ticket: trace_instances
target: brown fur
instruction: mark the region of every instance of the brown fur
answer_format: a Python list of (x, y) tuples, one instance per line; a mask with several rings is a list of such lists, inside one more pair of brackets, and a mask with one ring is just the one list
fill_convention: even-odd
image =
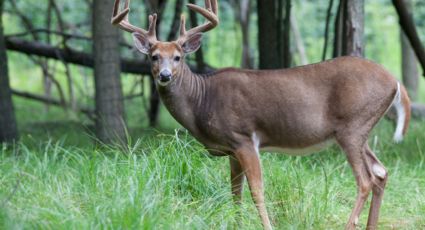
[[(269, 70), (265, 71), (245, 70), (230, 68), (219, 71), (207, 77), (198, 76), (191, 73), (186, 66), (182, 74), (175, 76), (175, 81), (169, 86), (159, 88), (160, 94), (171, 113), (183, 126), (187, 127), (202, 142), (215, 150), (228, 151), (233, 151), (247, 139), (251, 141), (251, 136), (255, 131), (261, 140), (261, 147), (303, 148), (316, 144), (333, 137), (338, 133), (346, 130), (348, 124), (352, 128), (359, 128), (369, 121), (373, 120), (368, 127), (362, 128), (369, 131), (382, 116), (393, 100), (397, 86), (397, 81), (377, 64), (357, 58), (349, 57), (335, 59), (322, 63), (282, 70)], [(184, 108), (184, 115), (194, 119), (183, 119), (180, 108)]]

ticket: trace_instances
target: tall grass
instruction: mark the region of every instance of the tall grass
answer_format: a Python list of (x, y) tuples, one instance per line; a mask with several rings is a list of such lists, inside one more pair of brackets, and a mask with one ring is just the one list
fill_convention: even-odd
[[(155, 133), (137, 140), (125, 149), (114, 147), (72, 147), (61, 141), (49, 141), (39, 144), (26, 144), (25, 141), (12, 146), (2, 145), (0, 158), (0, 229), (7, 229), (261, 229), (260, 222), (246, 186), (243, 205), (240, 209), (233, 205), (230, 190), (227, 158), (210, 157), (201, 145), (183, 131), (177, 131), (171, 135)], [(274, 226), (278, 229), (342, 229), (351, 211), (356, 192), (355, 182), (345, 157), (336, 146), (318, 154), (305, 157), (291, 157), (280, 154), (263, 153), (262, 158), (265, 180), (267, 206)], [(410, 133), (402, 144), (396, 145), (390, 142), (393, 129), (389, 123), (383, 121), (372, 135), (371, 144), (378, 156), (388, 168), (390, 175), (380, 215), (380, 229), (420, 229), (425, 227), (425, 171), (424, 167), (425, 145), (423, 141), (425, 124), (417, 122), (412, 124)], [(366, 222), (367, 210), (364, 210), (361, 220), (362, 225)]]

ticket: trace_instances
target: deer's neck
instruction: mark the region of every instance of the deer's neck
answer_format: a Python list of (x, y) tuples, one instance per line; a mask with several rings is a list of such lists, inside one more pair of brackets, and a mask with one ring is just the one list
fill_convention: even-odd
[(159, 87), (158, 90), (161, 98), (164, 104), (173, 117), (182, 125), (195, 135), (197, 131), (196, 122), (195, 116), (200, 110), (207, 92), (207, 83), (206, 79), (192, 72), (186, 64), (176, 73), (176, 78), (173, 83), (166, 87)]

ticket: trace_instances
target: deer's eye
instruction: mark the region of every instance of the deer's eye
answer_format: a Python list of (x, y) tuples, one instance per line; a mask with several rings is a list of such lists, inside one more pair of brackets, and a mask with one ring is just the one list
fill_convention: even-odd
[(181, 57), (179, 56), (175, 56), (174, 59), (174, 61), (179, 62), (181, 59)]
[(152, 61), (156, 61), (159, 60), (159, 55), (153, 55), (152, 57)]

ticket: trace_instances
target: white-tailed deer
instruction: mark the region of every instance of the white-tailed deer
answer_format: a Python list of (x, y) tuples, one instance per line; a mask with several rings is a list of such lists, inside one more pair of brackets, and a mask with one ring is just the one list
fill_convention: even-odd
[(112, 23), (127, 31), (132, 33), (137, 49), (150, 57), (153, 75), (161, 98), (171, 115), (214, 155), (228, 155), (230, 160), (232, 190), (236, 203), (240, 202), (244, 178), (247, 178), (252, 197), (259, 212), (264, 228), (271, 230), (271, 226), (264, 201), (262, 172), (260, 166), (259, 149), (279, 149), (286, 153), (297, 155), (319, 150), (334, 142), (341, 146), (353, 171), (358, 187), (358, 195), (346, 228), (354, 229), (358, 221), (359, 215), (371, 191), (373, 195), (367, 225), (368, 230), (376, 228), (385, 185), (387, 180), (387, 171), (369, 147), (367, 142), (370, 131), (392, 105), (396, 108), (398, 117), (394, 140), (400, 141), (407, 129), (410, 117), (410, 102), (405, 89), (381, 66), (370, 61), (353, 57), (342, 57), (319, 63), (289, 69), (271, 70), (246, 70), (231, 68), (221, 69), (211, 74), (201, 75), (193, 73), (184, 62), (184, 56), (195, 51), (201, 46), (202, 33), (212, 29), (219, 24), (217, 0), (205, 0), (206, 9), (189, 3), (188, 7), (204, 16), (208, 21), (204, 24), (186, 31), (185, 26), (185, 17), (181, 18), (180, 36), (176, 41), (162, 42), (157, 40), (155, 31), (157, 15), (153, 14), (149, 18), (150, 23), (148, 31), (131, 25), (128, 20), (129, 0), (125, 2), (124, 10), (119, 12), (119, 0), (115, 0)]

